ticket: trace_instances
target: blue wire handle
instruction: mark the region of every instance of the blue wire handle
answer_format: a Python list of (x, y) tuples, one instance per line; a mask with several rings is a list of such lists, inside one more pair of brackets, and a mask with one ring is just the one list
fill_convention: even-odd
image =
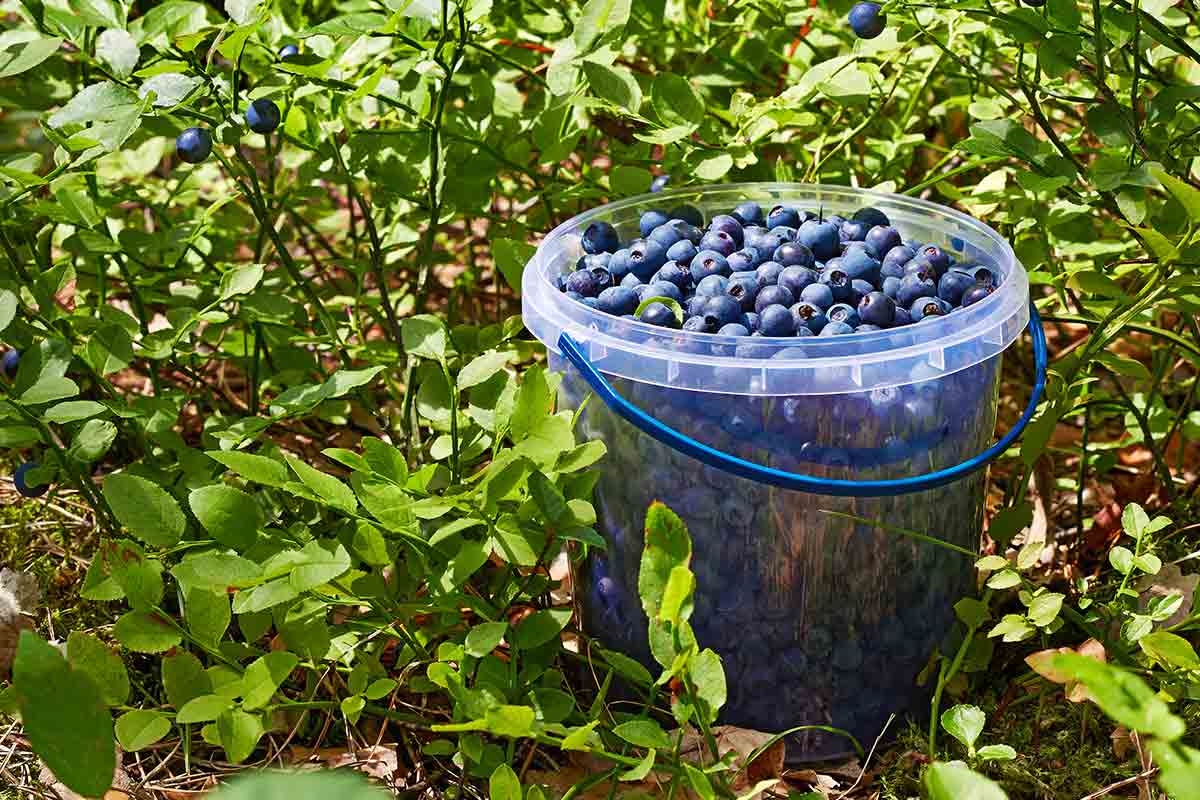
[(558, 343), (563, 355), (575, 366), (602, 401), (620, 416), (651, 437), (708, 465), (750, 480), (790, 490), (832, 496), (859, 497), (893, 496), (928, 490), (954, 482), (983, 467), (1003, 453), (1021, 434), (1032, 417), (1044, 391), (1048, 361), (1047, 344), (1039, 315), (1032, 301), (1030, 305), (1029, 331), (1033, 341), (1036, 377), (1029, 403), (1015, 426), (995, 444), (976, 456), (951, 467), (921, 475), (897, 479), (860, 481), (823, 478), (787, 472), (751, 462), (708, 446), (669, 427), (631, 404), (620, 396), (584, 354), (578, 343), (566, 331), (560, 335)]

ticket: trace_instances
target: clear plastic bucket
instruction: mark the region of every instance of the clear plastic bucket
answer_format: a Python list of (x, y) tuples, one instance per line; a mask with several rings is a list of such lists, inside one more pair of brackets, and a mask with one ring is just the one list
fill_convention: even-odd
[[(978, 546), (984, 511), (984, 471), (968, 470), (949, 483), (914, 493), (858, 491), (854, 497), (790, 490), (684, 451), (613, 410), (626, 402), (689, 440), (745, 463), (837, 482), (906, 479), (969, 462), (987, 448), (994, 434), (1001, 355), (1030, 321), (1028, 278), (1009, 245), (995, 231), (968, 216), (926, 201), (845, 187), (756, 183), (668, 191), (605, 205), (560, 225), (544, 240), (522, 277), (525, 325), (549, 348), (551, 368), (564, 373), (560, 399), (577, 408), (596, 385), (569, 360), (574, 348), (621, 397), (585, 405), (579, 433), (608, 445), (594, 497), (607, 552), (592, 552), (578, 588), (587, 632), (651, 666), (646, 624), (636, 590), (646, 507), (658, 499), (684, 518), (693, 537), (697, 595), (692, 623), (700, 644), (722, 655), (730, 693), (721, 722), (766, 732), (820, 724), (845, 729), (862, 742), (873, 742), (891, 713), (926, 712), (930, 687), (917, 686), (917, 676), (953, 625), (953, 603), (972, 588), (973, 564), (959, 553), (884, 530), (873, 521), (924, 533), (972, 550)], [(571, 270), (582, 252), (579, 236), (593, 220), (612, 222), (624, 240), (636, 236), (641, 213), (691, 203), (709, 218), (746, 200), (846, 215), (867, 204), (883, 211), (907, 238), (938, 244), (962, 262), (979, 263), (1003, 277), (997, 292), (964, 310), (903, 328), (825, 338), (737, 338), (659, 328), (596, 311), (559, 293), (550, 278)], [(789, 740), (789, 761), (840, 757), (851, 750), (844, 736), (809, 730)]]

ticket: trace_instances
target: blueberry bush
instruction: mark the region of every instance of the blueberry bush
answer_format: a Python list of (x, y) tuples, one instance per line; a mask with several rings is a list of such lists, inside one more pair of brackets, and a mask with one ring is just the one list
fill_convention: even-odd
[[(521, 275), (542, 235), (579, 212), (649, 190), (736, 181), (825, 182), (924, 197), (978, 216), (1006, 236), (1029, 271), (1052, 348), (1048, 391), (1022, 441), (993, 468), (983, 549), (955, 545), (950, 531), (909, 529), (903, 516), (859, 521), (942, 557), (977, 563), (980, 592), (946, 600), (957, 626), (921, 663), (930, 708), (879, 743), (853, 742), (861, 769), (837, 794), (938, 800), (1081, 796), (1108, 791), (1200, 798), (1197, 552), (1200, 181), (1193, 173), (1200, 122), (1200, 19), (1193, 4), (1168, 0), (892, 0), (882, 4), (808, 0), (311, 0), (307, 1), (22, 0), (5, 3), (0, 45), (0, 431), (5, 569), (0, 575), (0, 708), (8, 733), (47, 767), (18, 780), (0, 758), (0, 798), (53, 786), (101, 797), (121, 774), (154, 793), (158, 774), (226, 778), (234, 766), (279, 767), (299, 748), (392, 746), (398, 760), (388, 787), (409, 797), (829, 796), (827, 776), (770, 769), (780, 736), (733, 748), (717, 725), (734, 686), (704, 636), (693, 546), (720, 534), (684, 524), (677, 497), (642, 498), (627, 514), (645, 532), (636, 581), (660, 673), (588, 636), (570, 594), (574, 569), (605, 546), (592, 492), (608, 459), (603, 441), (587, 437), (519, 316)], [(255, 776), (222, 796), (373, 796), (377, 791), (339, 775)], [(1034, 377), (1026, 348), (1015, 346), (998, 381), (1001, 429), (1015, 421)], [(74, 523), (48, 537), (41, 525), (65, 509)]]

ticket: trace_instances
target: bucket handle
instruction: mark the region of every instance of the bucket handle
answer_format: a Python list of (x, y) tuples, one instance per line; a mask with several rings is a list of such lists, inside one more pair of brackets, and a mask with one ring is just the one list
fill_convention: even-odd
[(1018, 422), (997, 442), (981, 453), (954, 466), (925, 474), (897, 479), (860, 481), (825, 478), (788, 472), (760, 465), (708, 446), (669, 427), (625, 400), (593, 365), (573, 338), (566, 331), (560, 335), (558, 343), (563, 355), (572, 363), (603, 402), (621, 417), (657, 441), (711, 466), (744, 478), (786, 489), (816, 494), (848, 497), (893, 496), (928, 490), (956, 481), (983, 467), (1004, 452), (1021, 434), (1034, 414), (1045, 387), (1048, 360), (1047, 343), (1038, 312), (1031, 299), (1029, 307), (1029, 330), (1033, 343), (1036, 376), (1030, 399)]

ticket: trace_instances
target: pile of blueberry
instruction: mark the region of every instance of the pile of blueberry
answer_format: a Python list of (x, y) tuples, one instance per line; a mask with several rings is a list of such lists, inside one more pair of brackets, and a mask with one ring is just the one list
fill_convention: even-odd
[(731, 336), (833, 336), (899, 327), (946, 315), (982, 300), (996, 289), (999, 277), (986, 266), (961, 264), (940, 246), (905, 239), (881, 210), (866, 206), (847, 218), (777, 205), (765, 212), (756, 202), (744, 202), (727, 214), (714, 216), (705, 228), (702, 213), (692, 206), (646, 211), (639, 220), (640, 237), (623, 243), (613, 224), (594, 221), (582, 234), (583, 253), (572, 271), (557, 277), (558, 288), (569, 297), (606, 313), (664, 327)]

